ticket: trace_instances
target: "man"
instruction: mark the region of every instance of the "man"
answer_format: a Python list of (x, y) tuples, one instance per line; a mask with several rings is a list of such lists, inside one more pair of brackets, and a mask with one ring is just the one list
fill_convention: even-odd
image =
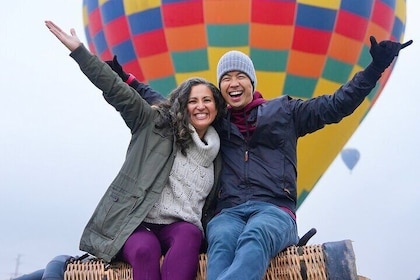
[[(212, 217), (206, 228), (208, 246), (207, 280), (237, 279), (258, 280), (263, 278), (270, 260), (285, 248), (298, 242), (298, 236), (296, 223), (297, 181), (297, 139), (322, 128), (328, 124), (337, 123), (354, 111), (375, 86), (385, 69), (390, 65), (401, 49), (411, 44), (411, 40), (403, 44), (390, 41), (383, 41), (378, 44), (375, 38), (371, 37), (370, 53), (373, 61), (333, 94), (321, 96), (304, 101), (285, 96), (266, 101), (256, 89), (257, 81), (255, 70), (251, 59), (246, 55), (238, 51), (229, 51), (220, 58), (217, 68), (217, 82), (224, 98), (229, 105), (226, 117), (215, 125), (220, 137), (223, 165), (219, 189), (215, 201), (214, 218), (211, 211), (203, 211), (203, 222)], [(115, 60), (110, 65), (120, 76), (132, 86), (149, 102), (155, 102), (157, 93), (124, 72)]]
[(363, 71), (357, 73), (351, 81), (341, 87), (332, 95), (324, 95), (305, 101), (284, 96), (267, 101), (256, 90), (257, 80), (253, 63), (249, 57), (239, 51), (230, 51), (222, 56), (217, 67), (217, 82), (224, 98), (229, 105), (227, 116), (216, 128), (220, 136), (223, 165), (216, 207), (216, 216), (207, 224), (208, 255), (207, 280), (237, 279), (258, 280), (263, 278), (270, 260), (285, 248), (298, 242), (297, 228), (295, 219), (297, 195), (297, 156), (296, 151), (298, 138), (322, 128), (327, 124), (337, 123), (354, 111), (375, 86), (382, 73), (392, 62), (401, 49), (411, 44), (412, 40), (404, 44), (388, 41), (377, 43), (375, 38), (371, 36), (371, 49), (372, 63)]

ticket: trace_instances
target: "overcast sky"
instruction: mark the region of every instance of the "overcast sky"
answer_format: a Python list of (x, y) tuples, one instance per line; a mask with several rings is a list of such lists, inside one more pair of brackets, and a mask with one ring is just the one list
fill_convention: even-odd
[[(123, 162), (130, 134), (119, 114), (104, 101), (100, 93), (82, 74), (64, 46), (60, 44), (44, 26), (44, 19), (51, 19), (67, 30), (74, 26), (82, 40), (86, 43), (82, 20), (82, 1), (67, 0), (5, 1), (0, 10), (0, 17), (3, 23), (0, 27), (1, 40), (0, 129), (0, 224), (2, 228), (0, 258), (0, 280), (10, 279), (15, 273), (22, 274), (44, 267), (54, 256), (62, 254), (80, 255), (78, 244), (81, 233), (96, 205)], [(348, 239), (352, 240), (359, 274), (374, 279), (416, 279), (420, 274), (420, 206), (419, 170), (420, 114), (418, 109), (420, 98), (419, 72), (420, 58), (420, 1), (408, 0), (406, 39), (413, 39), (415, 44), (402, 51), (389, 81), (375, 105), (346, 145), (358, 149), (362, 156), (351, 173), (338, 156), (298, 211), (298, 224), (301, 235), (313, 226), (319, 231), (309, 243), (315, 244)]]

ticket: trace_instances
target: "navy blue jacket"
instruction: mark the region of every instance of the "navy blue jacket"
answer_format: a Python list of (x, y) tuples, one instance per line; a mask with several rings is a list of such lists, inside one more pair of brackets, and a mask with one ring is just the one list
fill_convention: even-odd
[(288, 96), (282, 96), (268, 101), (252, 109), (248, 117), (248, 123), (255, 123), (256, 127), (250, 139), (245, 139), (235, 124), (229, 120), (229, 115), (216, 126), (221, 142), (221, 151), (223, 164), (217, 201), (216, 213), (223, 209), (235, 206), (250, 200), (268, 202), (278, 206), (287, 208), (294, 214), (296, 213), (297, 197), (297, 144), (298, 138), (321, 129), (328, 124), (337, 123), (350, 114), (359, 106), (375, 86), (379, 74), (363, 71), (356, 74), (349, 82), (342, 86), (333, 94), (319, 96), (308, 100), (294, 99)]

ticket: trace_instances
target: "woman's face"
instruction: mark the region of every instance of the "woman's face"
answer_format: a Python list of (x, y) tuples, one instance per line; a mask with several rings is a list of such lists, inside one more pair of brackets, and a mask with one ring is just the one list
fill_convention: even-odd
[(193, 125), (197, 132), (200, 138), (203, 138), (208, 128), (215, 119), (217, 114), (216, 106), (213, 94), (211, 90), (207, 86), (203, 84), (199, 84), (192, 87), (189, 97), (187, 107), (191, 124)]

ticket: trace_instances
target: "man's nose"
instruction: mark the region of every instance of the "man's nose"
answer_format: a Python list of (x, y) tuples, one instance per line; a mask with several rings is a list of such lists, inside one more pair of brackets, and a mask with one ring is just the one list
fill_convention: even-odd
[(230, 85), (234, 87), (239, 85), (239, 79), (235, 77), (233, 77), (232, 76)]

